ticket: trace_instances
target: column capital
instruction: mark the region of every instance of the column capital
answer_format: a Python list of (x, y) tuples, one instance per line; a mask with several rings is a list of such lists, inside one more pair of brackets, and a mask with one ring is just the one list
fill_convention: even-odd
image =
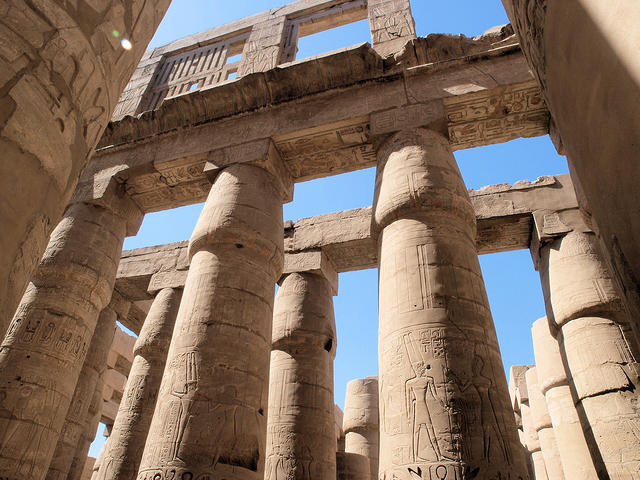
[(283, 204), (292, 201), (294, 184), (293, 179), (271, 138), (266, 138), (214, 150), (209, 153), (203, 172), (212, 183), (220, 172), (226, 167), (235, 164), (249, 164), (266, 170), (274, 177), (281, 190)]
[(310, 273), (318, 275), (326, 279), (329, 283), (334, 296), (338, 294), (338, 274), (333, 264), (325, 252), (319, 249), (308, 251), (292, 253), (287, 253), (285, 256), (283, 274), (278, 283), (281, 284), (285, 276), (294, 273)]
[(131, 197), (125, 192), (125, 185), (119, 182), (115, 176), (106, 175), (104, 176), (93, 176), (89, 182), (79, 183), (73, 195), (69, 205), (80, 202), (99, 206), (109, 210), (118, 216), (126, 220), (126, 232), (127, 236), (133, 236), (137, 234), (144, 217), (144, 213)]

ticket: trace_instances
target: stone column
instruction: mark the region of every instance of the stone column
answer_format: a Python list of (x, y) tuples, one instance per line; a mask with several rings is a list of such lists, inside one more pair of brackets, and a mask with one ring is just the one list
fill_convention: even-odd
[(516, 365), (510, 367), (509, 384), (509, 390), (510, 398), (518, 431), (519, 440), (525, 456), (530, 478), (535, 479), (533, 460), (527, 446), (527, 437), (525, 437), (522, 407), (523, 402), (528, 405), (529, 399), (526, 379), (525, 375), (527, 370), (533, 365)]
[(575, 406), (569, 382), (560, 353), (558, 343), (546, 317), (534, 322), (532, 332), (539, 388), (545, 397), (555, 436), (565, 478), (570, 479), (577, 479), (594, 480), (599, 478), (584, 435), (582, 424)]
[(102, 480), (134, 480), (137, 474), (152, 418), (166, 362), (168, 350), (183, 290), (176, 288), (164, 288), (157, 293), (145, 320), (134, 348), (134, 359), (110, 437), (101, 456), (101, 465), (97, 479)]
[(564, 475), (551, 420), (546, 403), (546, 400), (539, 387), (537, 375), (537, 368), (533, 367), (528, 370), (525, 375), (529, 394), (529, 401), (532, 423), (538, 439), (546, 470), (548, 477), (553, 480), (564, 480)]
[(117, 315), (111, 304), (102, 310), (98, 319), (96, 327), (88, 349), (85, 361), (79, 376), (60, 436), (45, 480), (66, 480), (74, 458), (79, 442), (83, 440), (88, 421), (89, 407), (97, 387), (101, 382), (99, 381), (106, 368), (106, 360), (115, 334)]
[(53, 232), (45, 254), (24, 296), (0, 349), (0, 474), (9, 475), (14, 480), (44, 478), (56, 446), (100, 312), (109, 302), (113, 289), (117, 267), (129, 220), (129, 233), (135, 231), (143, 216), (131, 200), (114, 186), (115, 190), (108, 200), (104, 197), (100, 205), (81, 202), (70, 205), (63, 219)]
[(324, 276), (319, 268), (315, 274), (309, 271), (286, 274), (282, 280), (275, 300), (271, 360), (267, 432), (265, 480), (313, 479), (322, 480), (334, 480), (336, 476), (336, 450), (333, 384), (333, 363), (336, 351), (336, 335), (332, 296), (336, 294), (337, 274)]
[(398, 133), (389, 138), (379, 151), (374, 206), (373, 232), (378, 235), (380, 316), (379, 352), (380, 412), (380, 477), (405, 476), (408, 469), (430, 478), (476, 475), (482, 478), (527, 476), (524, 458), (518, 439), (496, 336), (475, 247), (475, 214), (448, 141), (436, 132), (418, 129)]
[[(639, 335), (640, 331), (640, 253), (638, 246), (640, 235), (640, 218), (637, 214), (640, 196), (636, 180), (640, 174), (640, 143), (636, 140), (640, 134), (640, 80), (640, 56), (636, 50), (640, 40), (640, 2), (627, 0), (573, 0), (561, 1), (539, 0), (503, 0), (529, 65), (541, 84), (545, 98), (568, 158), (572, 175), (581, 186), (600, 237), (606, 246), (604, 253), (613, 267), (615, 277), (634, 312), (632, 319)], [(616, 122), (602, 122), (593, 120), (607, 118), (615, 111)]]
[[(79, 175), (87, 163), (124, 89), (169, 5), (169, 0), (146, 2), (127, 0), (103, 2), (66, 2), (26, 3), (21, 0), (4, 0), (0, 9), (0, 109), (0, 149), (3, 153), (0, 163), (0, 220), (2, 227), (0, 238), (0, 337), (4, 337), (10, 321), (47, 245), (49, 235), (59, 221), (77, 183)], [(120, 43), (124, 38), (130, 42), (131, 50), (125, 50)]]
[(347, 386), (343, 424), (343, 430), (345, 434), (345, 452), (359, 454), (369, 459), (371, 480), (378, 480), (379, 448), (379, 408), (378, 381), (377, 377), (367, 377), (350, 381)]
[(368, 458), (362, 455), (352, 453), (340, 452), (336, 452), (336, 456), (337, 480), (367, 480), (371, 478), (370, 467), (370, 462)]
[[(175, 472), (175, 478), (246, 480), (262, 479), (264, 472), (269, 365), (270, 361), (274, 287), (283, 272), (283, 235), (282, 204), (285, 190), (278, 177), (263, 168), (247, 164), (234, 164), (223, 169), (217, 175), (189, 245), (190, 266), (153, 418), (138, 475), (139, 480), (170, 480)], [(277, 161), (275, 148), (271, 145), (268, 158)], [(241, 149), (246, 154), (255, 153), (255, 149)]]
[(559, 327), (558, 340), (561, 356), (571, 377), (576, 406), (582, 417), (587, 441), (593, 456), (598, 455), (596, 466), (600, 471), (604, 468), (610, 476), (623, 478), (637, 473), (640, 469), (640, 368), (636, 349), (637, 341), (628, 328), (628, 317), (605, 263), (599, 254), (596, 237), (593, 233), (575, 231), (542, 246), (540, 271), (548, 314)]
[[(101, 419), (103, 407), (103, 396), (104, 382), (102, 376), (98, 382), (89, 407), (85, 429), (78, 443), (74, 457), (66, 480), (85, 480), (82, 476), (85, 472), (85, 468), (91, 444), (95, 439), (98, 427)], [(92, 464), (92, 471), (94, 466)]]
[(409, 41), (416, 38), (415, 23), (411, 11), (410, 0), (368, 0), (368, 15), (372, 38), (372, 46), (381, 56), (385, 57), (401, 51), (403, 46)]
[(529, 454), (534, 480), (547, 480), (549, 477), (546, 469), (545, 460), (541, 450), (540, 441), (534, 426), (530, 405), (526, 402), (522, 402), (520, 406), (524, 437), (524, 444)]

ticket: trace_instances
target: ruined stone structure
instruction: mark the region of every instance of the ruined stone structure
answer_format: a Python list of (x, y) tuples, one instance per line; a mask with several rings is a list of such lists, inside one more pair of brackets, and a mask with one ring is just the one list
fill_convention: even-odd
[[(1, 240), (0, 328), (5, 335), (0, 347), (0, 480), (69, 479), (122, 480), (295, 480), (632, 479), (640, 475), (638, 325), (640, 268), (633, 238), (636, 232), (634, 167), (622, 163), (638, 156), (638, 94), (638, 58), (611, 33), (617, 19), (630, 39), (638, 39), (638, 7), (620, 6), (613, 14), (591, 0), (506, 0), (519, 40), (509, 24), (474, 39), (443, 34), (417, 38), (409, 0), (302, 0), (142, 52), (170, 1), (109, 2), (102, 12), (86, 4), (39, 7), (12, 2), (0, 8), (4, 37), (10, 32), (19, 40), (0, 42), (0, 62), (5, 65), (0, 138), (10, 161), (1, 163), (0, 215), (7, 226)], [(529, 248), (544, 291), (547, 317), (532, 324), (536, 366), (515, 367), (507, 386), (477, 254)], [(338, 273), (379, 266), (380, 337), (379, 376), (350, 382), (342, 420), (333, 400), (333, 363), (337, 343), (332, 297), (338, 290)], [(569, 158), (573, 173), (467, 191), (452, 152), (456, 150), (548, 134)], [(295, 183), (375, 166), (378, 170), (372, 206), (284, 223), (281, 206), (292, 199)], [(145, 213), (205, 201), (205, 206), (190, 241), (122, 252), (124, 236), (135, 234)], [(296, 60), (297, 38), (368, 18), (372, 42), (305, 60)], [(561, 20), (570, 14), (585, 20), (580, 28), (599, 22), (572, 51)], [(109, 439), (95, 464), (84, 461), (99, 419), (108, 424)], [(619, 90), (607, 97), (584, 71), (595, 64), (612, 66), (604, 73)], [(626, 122), (621, 132), (592, 133), (607, 109), (615, 107)], [(116, 319), (140, 336), (136, 342), (114, 326)], [(627, 214), (629, 224), (610, 214), (614, 205)], [(582, 99), (589, 116), (575, 110)], [(579, 89), (566, 78), (583, 79)], [(623, 175), (609, 167), (620, 161)]]

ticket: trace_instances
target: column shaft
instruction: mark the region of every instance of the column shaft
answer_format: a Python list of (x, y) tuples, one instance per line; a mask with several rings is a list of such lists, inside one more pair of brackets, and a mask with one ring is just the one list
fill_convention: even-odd
[(223, 478), (230, 480), (262, 479), (264, 471), (269, 364), (270, 360), (274, 286), (283, 271), (283, 246), (282, 195), (275, 178), (264, 169), (239, 163), (226, 168), (217, 175), (189, 245), (191, 262), (153, 418), (138, 475), (139, 480), (153, 480)]
[(274, 309), (273, 346), (271, 357), (265, 480), (334, 480), (336, 476), (336, 455), (335, 418), (333, 397), (333, 365), (336, 349), (336, 337), (331, 285), (324, 277), (313, 273), (293, 273), (285, 276), (277, 293)]
[(0, 349), (0, 466), (0, 474), (8, 475), (15, 480), (44, 478), (56, 446), (100, 312), (108, 303), (112, 292), (126, 228), (126, 219), (108, 208), (77, 202), (69, 207), (63, 219), (54, 231), (42, 261), (24, 296)]
[(565, 478), (570, 479), (577, 479), (594, 480), (599, 478), (585, 437), (582, 424), (575, 406), (567, 374), (560, 353), (558, 344), (546, 317), (534, 322), (532, 332), (539, 388), (545, 397), (555, 436)]
[(536, 433), (538, 438), (548, 477), (553, 480), (564, 480), (564, 475), (551, 420), (546, 403), (546, 400), (539, 387), (536, 367), (532, 367), (526, 373), (526, 378), (529, 401), (533, 427)]
[(78, 380), (55, 451), (45, 480), (66, 480), (74, 458), (79, 442), (83, 439), (88, 421), (89, 408), (101, 376), (106, 369), (106, 362), (115, 332), (117, 316), (116, 312), (108, 305), (101, 312), (81, 371)]
[(635, 336), (630, 332), (629, 319), (606, 266), (599, 253), (595, 234), (573, 232), (543, 247), (541, 273), (545, 295), (552, 318), (560, 328), (558, 335), (560, 354), (571, 376), (575, 405), (582, 416), (587, 441), (593, 454), (597, 453), (602, 462), (596, 466), (605, 469), (609, 476), (624, 478), (637, 473), (640, 468), (640, 367), (638, 361)]
[(366, 480), (371, 477), (370, 470), (370, 462), (367, 457), (355, 453), (337, 452), (336, 454), (337, 476), (337, 480)]
[[(123, 0), (116, 2), (82, 3), (50, 2), (26, 3), (22, 0), (3, 0), (0, 10), (0, 81), (0, 150), (4, 153), (0, 165), (0, 220), (3, 224), (0, 239), (0, 337), (4, 337), (10, 321), (47, 245), (49, 235), (58, 223), (80, 177), (124, 89), (169, 5), (169, 0), (150, 2)], [(124, 50), (119, 42), (126, 37), (132, 44), (131, 50)], [(117, 39), (112, 33), (115, 29), (123, 36)]]
[(377, 377), (368, 377), (366, 378), (353, 380), (347, 384), (347, 388), (343, 421), (343, 429), (345, 436), (345, 452), (359, 454), (369, 459), (371, 480), (378, 480), (379, 450), (379, 408), (378, 381)]
[(134, 358), (127, 382), (109, 440), (105, 446), (101, 458), (101, 465), (97, 479), (102, 480), (134, 480), (137, 474), (153, 415), (164, 368), (166, 364), (167, 354), (182, 294), (182, 289), (166, 288), (157, 293), (134, 347)]
[(99, 380), (93, 395), (86, 418), (85, 427), (83, 434), (79, 440), (73, 460), (66, 480), (86, 480), (82, 478), (84, 472), (84, 468), (88, 458), (88, 454), (92, 443), (95, 439), (98, 427), (101, 419), (104, 400), (103, 401), (104, 379), (104, 371)]
[(449, 144), (441, 135), (426, 129), (395, 134), (379, 151), (374, 208), (374, 230), (379, 231), (380, 361), (380, 475), (405, 477), (408, 469), (430, 478), (476, 475), (482, 478), (527, 476), (524, 458), (519, 444), (495, 332), (475, 247), (475, 214)]

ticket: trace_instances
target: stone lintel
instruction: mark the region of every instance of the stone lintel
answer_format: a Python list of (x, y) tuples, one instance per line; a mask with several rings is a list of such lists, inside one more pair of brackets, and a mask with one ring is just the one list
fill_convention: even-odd
[(439, 99), (424, 103), (419, 103), (372, 113), (370, 117), (370, 132), (372, 136), (387, 134), (403, 130), (421, 127), (426, 127), (448, 136), (448, 128), (444, 103)]
[[(470, 197), (476, 213), (478, 231), (476, 241), (478, 252), (482, 254), (531, 248), (534, 213), (543, 209), (550, 213), (556, 211), (564, 217), (577, 208), (577, 202), (569, 175), (542, 177), (534, 182), (524, 181), (512, 185), (501, 184), (470, 191)], [(371, 235), (371, 207), (301, 219), (285, 228), (285, 264), (291, 261), (286, 259), (289, 255), (317, 251), (322, 251), (337, 273), (377, 267), (377, 246)], [(184, 241), (171, 244), (124, 251), (119, 265), (115, 288), (133, 301), (149, 300), (153, 297), (148, 293), (165, 286), (179, 287), (188, 268), (187, 248), (188, 242)], [(124, 324), (136, 333), (141, 327)]]
[(289, 253), (285, 254), (285, 260), (284, 264), (283, 277), (288, 274), (293, 273), (301, 273), (305, 272), (319, 275), (325, 278), (331, 286), (332, 290), (334, 296), (338, 294), (338, 274), (332, 262), (322, 250), (312, 250), (303, 252)]
[(446, 128), (454, 150), (508, 141), (515, 138), (543, 135), (549, 132), (549, 113), (515, 40), (493, 35), (470, 39), (442, 35), (435, 39), (415, 39), (413, 45), (396, 64), (388, 65), (366, 44), (311, 59), (291, 63), (265, 73), (251, 75), (204, 90), (166, 100), (157, 110), (111, 123), (82, 178), (83, 183), (92, 187), (95, 177), (115, 175), (145, 213), (204, 201), (211, 185), (202, 171), (207, 161), (219, 161), (220, 150), (230, 147), (243, 149), (242, 144), (272, 138), (289, 172), (296, 182), (347, 172), (375, 165), (374, 134), (426, 124), (418, 117), (443, 102)]
[(294, 182), (290, 173), (286, 167), (274, 143), (270, 138), (266, 138), (242, 144), (224, 148), (210, 152), (203, 170), (204, 174), (212, 184), (220, 170), (233, 164), (242, 163), (248, 163), (264, 169), (273, 175), (280, 184), (283, 195), (283, 202), (286, 203), (292, 201), (293, 197)]

